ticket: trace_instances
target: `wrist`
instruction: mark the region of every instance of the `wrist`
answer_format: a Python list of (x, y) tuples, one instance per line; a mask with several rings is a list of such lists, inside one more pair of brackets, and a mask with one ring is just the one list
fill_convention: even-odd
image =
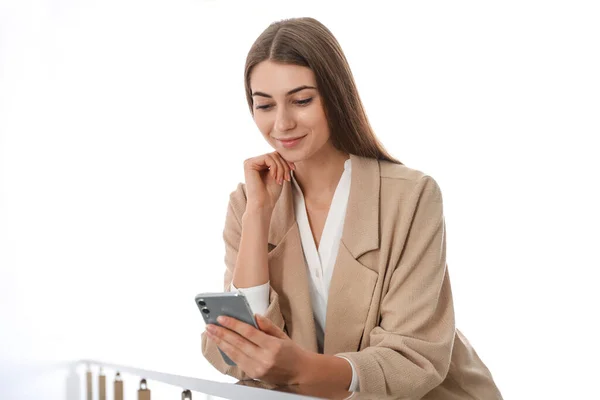
[(326, 384), (333, 388), (336, 388), (345, 391), (349, 389), (352, 379), (352, 368), (348, 360), (340, 357), (309, 352), (305, 351), (304, 356), (301, 357), (298, 374), (298, 382), (301, 384), (315, 385)]
[(318, 383), (317, 377), (315, 376), (315, 372), (318, 372), (320, 367), (320, 359), (319, 358), (320, 354), (307, 351), (303, 349), (302, 355), (298, 364), (298, 369), (297, 373), (298, 375), (296, 380), (298, 384), (305, 385), (309, 385)]
[(270, 221), (273, 210), (271, 207), (265, 206), (247, 204), (246, 208), (242, 217), (243, 220), (248, 219), (255, 219), (257, 218)]

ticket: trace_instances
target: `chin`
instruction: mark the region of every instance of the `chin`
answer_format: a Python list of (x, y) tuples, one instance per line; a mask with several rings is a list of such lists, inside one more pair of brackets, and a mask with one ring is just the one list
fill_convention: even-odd
[(306, 158), (304, 154), (294, 154), (294, 152), (285, 150), (281, 151), (278, 150), (281, 155), (286, 161), (295, 163), (300, 162), (305, 160)]
[(278, 145), (276, 146), (272, 146), (274, 150), (278, 152), (286, 161), (291, 162), (298, 162), (303, 161), (308, 158), (306, 149), (298, 148), (300, 149), (288, 149)]

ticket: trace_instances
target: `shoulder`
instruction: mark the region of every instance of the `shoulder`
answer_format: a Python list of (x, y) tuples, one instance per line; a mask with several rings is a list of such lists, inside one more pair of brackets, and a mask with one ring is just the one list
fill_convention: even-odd
[(437, 181), (432, 176), (425, 172), (420, 170), (408, 167), (402, 164), (398, 164), (387, 161), (381, 160), (379, 161), (380, 169), (380, 174), (382, 182), (387, 181), (387, 185), (398, 185), (403, 182), (409, 186), (424, 185), (429, 185), (438, 186)]
[(427, 175), (425, 172), (405, 166), (407, 165), (398, 164), (383, 160), (379, 160), (380, 170), (380, 175), (382, 179), (385, 178), (410, 181), (415, 182)]
[(381, 190), (390, 194), (393, 193), (401, 194), (407, 200), (412, 197), (421, 197), (425, 195), (436, 200), (441, 202), (442, 197), (440, 187), (437, 181), (429, 174), (423, 171), (387, 161), (379, 160), (380, 169), (381, 185)]
[(236, 189), (231, 192), (229, 198), (229, 208), (234, 214), (239, 221), (245, 212), (247, 199), (246, 192), (246, 188), (245, 184), (240, 182), (237, 186)]

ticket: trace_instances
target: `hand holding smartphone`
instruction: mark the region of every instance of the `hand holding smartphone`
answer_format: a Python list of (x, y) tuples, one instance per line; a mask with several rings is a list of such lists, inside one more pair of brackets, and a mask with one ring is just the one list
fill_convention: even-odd
[[(213, 324), (221, 326), (217, 321), (218, 316), (226, 316), (234, 318), (255, 327), (257, 329), (259, 329), (247, 300), (243, 294), (238, 292), (221, 292), (219, 293), (202, 293), (195, 296), (195, 301), (206, 324)], [(219, 350), (224, 360), (228, 365), (235, 366), (235, 362), (228, 357), (220, 348)]]

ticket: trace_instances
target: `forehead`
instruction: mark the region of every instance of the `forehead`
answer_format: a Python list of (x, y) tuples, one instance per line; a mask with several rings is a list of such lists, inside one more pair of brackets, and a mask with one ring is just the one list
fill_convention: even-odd
[(316, 80), (313, 71), (307, 67), (295, 65), (278, 63), (268, 60), (260, 63), (254, 67), (250, 76), (250, 88), (253, 93), (259, 91), (275, 96), (284, 95), (289, 91), (300, 86), (307, 85), (316, 87)]

